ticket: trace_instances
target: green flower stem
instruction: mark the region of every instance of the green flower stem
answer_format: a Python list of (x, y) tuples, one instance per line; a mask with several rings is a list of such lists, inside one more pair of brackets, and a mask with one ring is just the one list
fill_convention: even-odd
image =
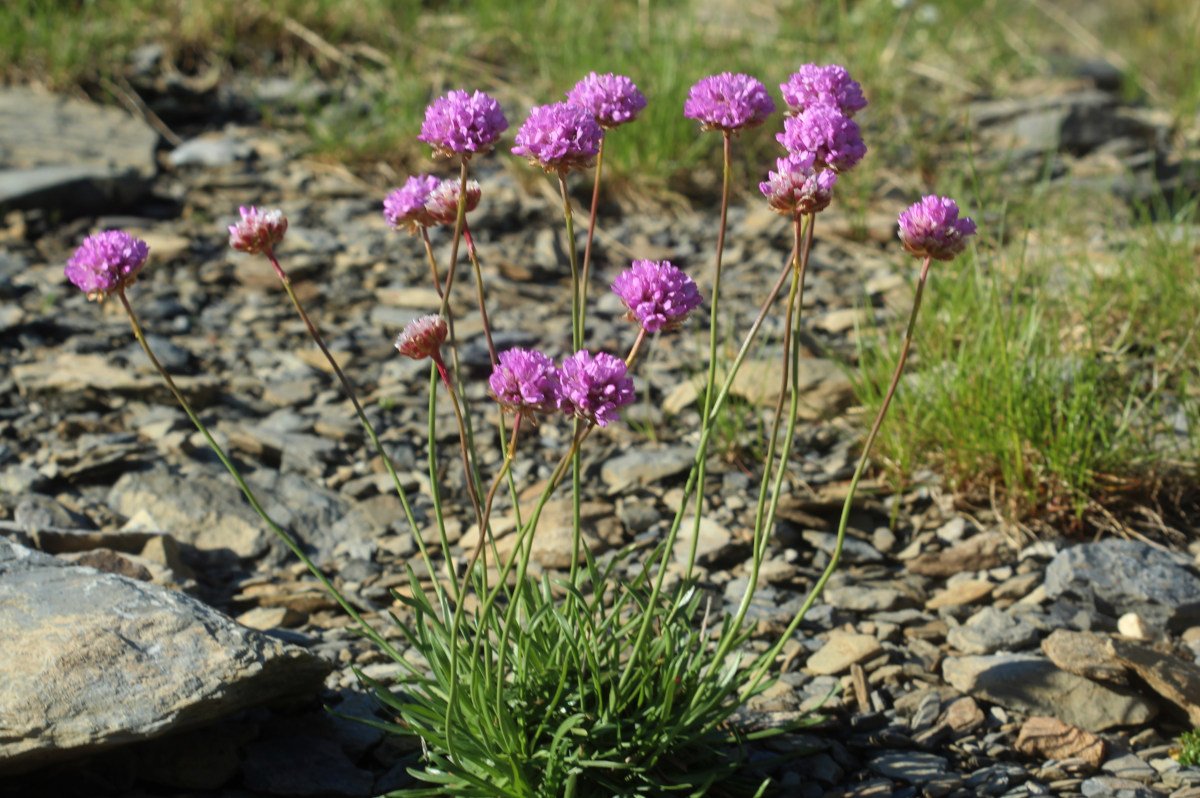
[[(701, 418), (701, 431), (695, 460), (684, 491), (684, 497), (665, 541), (659, 570), (647, 606), (654, 607), (658, 601), (665, 579), (667, 568), (679, 530), (688, 499), (697, 485), (702, 486), (706, 473), (707, 451), (713, 427), (711, 419), (717, 406), (715, 394), (719, 325), (718, 320), (719, 293), (731, 181), (732, 140), (729, 131), (723, 131), (723, 173), (722, 196), (710, 312), (710, 340), (709, 365), (705, 386), (704, 409)], [(642, 620), (629, 657), (618, 685), (618, 691), (623, 690), (641, 656), (654, 616), (654, 612), (646, 612)], [(692, 572), (697, 549), (703, 501), (703, 489), (697, 492), (695, 516), (685, 578), (689, 578)], [(737, 368), (731, 370), (726, 383), (731, 386)], [(774, 301), (772, 296), (764, 307), (764, 311)], [(790, 257), (787, 269), (791, 268)]]
[(385, 451), (375, 429), (367, 417), (354, 389), (338, 363), (328, 348), (319, 331), (308, 315), (295, 292), (289, 276), (279, 263), (273, 251), (267, 250), (265, 254), (280, 278), (286, 293), (305, 326), (337, 377), (345, 393), (352, 403), (358, 418), (393, 483), (412, 533), (429, 572), (433, 572), (432, 560), (422, 539), (416, 519), (390, 456)]
[[(572, 206), (567, 187), (565, 171), (558, 171), (558, 180), (562, 202), (572, 280), (571, 289), (572, 304), (571, 313), (572, 351), (577, 352), (582, 348), (583, 333), (582, 326), (582, 303), (578, 257), (576, 249)], [(581, 460), (577, 449), (572, 462), (572, 554), (569, 572), (570, 583), (574, 586), (578, 573), (578, 562), (582, 546), (581, 517)], [(573, 436), (578, 437), (581, 430), (581, 422), (576, 420), (573, 426)]]
[(467, 156), (463, 156), (461, 161), (460, 174), (460, 188), (455, 225), (452, 239), (450, 261), (439, 313), (443, 316), (447, 316), (452, 287), (457, 264), (459, 244), (465, 224), (466, 200), (466, 188), (468, 180), (469, 169)]
[(605, 130), (600, 140), (596, 161), (594, 181), (581, 275), (580, 302), (580, 330), (586, 332), (587, 298), (593, 241), (598, 212), (602, 171), (607, 135)]
[(838, 565), (844, 544), (846, 531), (856, 489), (869, 459), (870, 452), (897, 390), (911, 347), (917, 318), (932, 259), (926, 256), (922, 265), (911, 311), (898, 359), (889, 386), (864, 443), (862, 452), (851, 480), (840, 518), (834, 550), (829, 563), (790, 623), (771, 648), (759, 656), (754, 676), (743, 689), (741, 695), (743, 699), (753, 692), (778, 654), (821, 594), (826, 584)]
[(402, 655), (376, 631), (346, 599), (307, 555), (293, 537), (279, 526), (267, 513), (239, 471), (196, 414), (169, 374), (154, 354), (148, 343), (139, 320), (122, 288), (118, 289), (117, 294), (129, 318), (135, 338), (184, 411), (237, 484), (249, 504), (271, 530), (295, 554), (340, 606), (359, 626), (365, 636), (396, 661), (402, 661)]
[(490, 323), (486, 307), (486, 298), (481, 268), (476, 248), (469, 227), (464, 218), (463, 233), (467, 246), (468, 256), (473, 268), (476, 285), (477, 299), (486, 342), (492, 366), (495, 367), (498, 363), (496, 350), (493, 341)]
[[(700, 441), (696, 446), (696, 454), (683, 489), (683, 495), (661, 548), (662, 553), (650, 600), (658, 600), (666, 574), (667, 566), (682, 524), (684, 513), (688, 508), (688, 500), (696, 489), (701, 464), (708, 451), (708, 442), (713, 433), (713, 425), (701, 430)], [(758, 314), (746, 335), (721, 388), (708, 419), (715, 419), (724, 407), (737, 373), (756, 338), (768, 313), (778, 298), (787, 278), (791, 274), (796, 253), (793, 248), (772, 289), (758, 310)], [(644, 645), (649, 624), (644, 618), (620, 684), (622, 688), (632, 669), (636, 656), (640, 656)]]
[[(723, 635), (713, 658), (713, 669), (718, 667), (728, 653), (739, 633), (757, 588), (757, 581), (777, 510), (796, 430), (799, 398), (799, 373), (800, 335), (805, 279), (813, 237), (815, 217), (808, 215), (805, 221), (797, 220), (793, 224), (796, 257), (791, 290), (788, 299), (785, 328), (789, 332), (784, 341), (780, 393), (776, 405), (756, 510), (750, 580), (728, 634)], [(769, 479), (782, 418), (785, 396), (790, 396), (788, 420), (773, 484)], [(766, 500), (768, 483), (772, 486), (769, 507)]]
[[(435, 363), (430, 368), (428, 409), (427, 450), (427, 462), (434, 515), (451, 596), (455, 602), (460, 601), (462, 592), (457, 579), (457, 575), (450, 556), (450, 547), (444, 521), (436, 446), (437, 434), (436, 411), (436, 398), (439, 379), (444, 380), (443, 367)], [(431, 570), (429, 575), (436, 585), (435, 572)]]
[[(471, 581), (471, 573), (485, 546), (485, 541), (491, 537), (488, 525), (494, 496), (504, 478), (508, 474), (515, 455), (520, 427), (520, 418), (519, 414), (514, 423), (511, 440), (505, 455), (503, 466), (493, 481), (487, 494), (484, 509), (479, 513), (478, 524), (479, 539), (468, 562), (463, 581), (464, 588), (455, 607), (449, 638), (451, 646), (450, 657), (450, 671), (451, 677), (444, 720), (448, 742), (453, 736), (452, 730), (458, 685), (457, 671), (458, 660), (461, 649), (458, 641), (465, 604), (466, 590)], [(484, 592), (487, 592), (485, 567), (483, 579)]]
[[(707, 465), (707, 437), (704, 433), (710, 429), (713, 423), (710, 416), (715, 402), (714, 390), (716, 381), (717, 357), (719, 334), (719, 321), (718, 308), (723, 252), (725, 241), (731, 180), (732, 138), (730, 131), (723, 131), (723, 171), (722, 194), (710, 314), (710, 334), (709, 367), (705, 384), (704, 408), (701, 419), (701, 437), (703, 448), (698, 457), (699, 472), (697, 482), (700, 489), (697, 493), (694, 514), (694, 520), (685, 577), (690, 578), (694, 567), (703, 512), (704, 493), (703, 489)], [(658, 598), (654, 594), (652, 601)]]
[(428, 231), (428, 227), (421, 225), (420, 231), (428, 262), (431, 269), (431, 275), (437, 295), (440, 299), (444, 299), (444, 293), (436, 261)]

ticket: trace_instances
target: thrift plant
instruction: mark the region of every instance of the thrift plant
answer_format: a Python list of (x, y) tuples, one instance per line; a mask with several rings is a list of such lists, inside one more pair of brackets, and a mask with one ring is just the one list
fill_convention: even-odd
[[(470, 161), (491, 151), (509, 124), (497, 101), (482, 92), (453, 91), (430, 104), (418, 138), (460, 167), (455, 179), (416, 174), (382, 200), (388, 224), (421, 237), (440, 306), (411, 322), (394, 340), (400, 356), (430, 361), (426, 450), (437, 550), (413, 513), (404, 489), (354, 389), (301, 304), (276, 253), (286, 240), (287, 220), (280, 211), (244, 207), (228, 235), (231, 248), (266, 259), (352, 404), (377, 456), (393, 481), (423, 566), (406, 568), (410, 590), (393, 596), (404, 611), (390, 616), (409, 648), (401, 652), (347, 601), (286, 530), (274, 522), (154, 355), (126, 293), (150, 254), (145, 243), (117, 230), (88, 237), (65, 267), (68, 279), (95, 300), (117, 295), (142, 348), (265, 524), (299, 557), (365, 635), (406, 673), (394, 685), (359, 676), (390, 714), (388, 721), (363, 721), (422, 741), (409, 772), (424, 785), (404, 792), (414, 796), (534, 796), (703, 795), (718, 785), (727, 792), (745, 758), (744, 742), (796, 728), (745, 729), (735, 720), (740, 707), (774, 683), (778, 659), (839, 563), (854, 493), (903, 372), (931, 265), (960, 255), (976, 228), (949, 197), (926, 196), (899, 216), (902, 247), (921, 261), (910, 318), (887, 393), (863, 444), (842, 513), (833, 557), (784, 631), (759, 655), (746, 652), (755, 624), (747, 619), (787, 482), (798, 417), (802, 296), (819, 213), (833, 202), (835, 186), (867, 153), (853, 115), (867, 107), (861, 88), (841, 66), (803, 65), (781, 88), (789, 113), (777, 138), (786, 150), (758, 186), (768, 205), (790, 222), (794, 246), (720, 383), (716, 363), (724, 318), (719, 310), (734, 140), (741, 129), (765, 124), (777, 106), (761, 82), (747, 75), (723, 73), (696, 82), (682, 112), (722, 138), (723, 182), (709, 297), (671, 261), (634, 260), (611, 284), (632, 322), (624, 353), (591, 348), (586, 323), (591, 255), (606, 137), (647, 107), (643, 94), (627, 76), (590, 73), (561, 102), (532, 108), (511, 149), (558, 182), (571, 280), (571, 347), (565, 352), (527, 347), (495, 351), (480, 257), (468, 223), (484, 192), (469, 176)], [(709, 352), (696, 453), (667, 535), (647, 551), (635, 546), (597, 559), (583, 544), (580, 510), (585, 442), (596, 429), (620, 424), (622, 410), (636, 400), (633, 373), (642, 349), (661, 335), (678, 334), (698, 312), (709, 321)], [(695, 571), (709, 447), (737, 373), (782, 294), (784, 330), (778, 400), (773, 408), (753, 517), (749, 579), (733, 613), (711, 608)], [(485, 404), (466, 401), (451, 303), (461, 241), (465, 243), (492, 367)], [(571, 566), (566, 577), (531, 579), (528, 569), (542, 511), (570, 474), (573, 512)], [(532, 424), (563, 424), (572, 431), (524, 518), (511, 465), (522, 454), (521, 435)], [(441, 484), (436, 409), (446, 403), (454, 413), (465, 496), (447, 496)], [(576, 247), (568, 177), (594, 166), (594, 184), (582, 268)], [(465, 498), (479, 536), (465, 561), (454, 559), (445, 530), (445, 510)], [(516, 516), (515, 542), (501, 558), (490, 523), (497, 500)], [(448, 258), (440, 267), (427, 229), (440, 225), (453, 229)], [(504, 454), (499, 466), (483, 469), (481, 452), (493, 444)], [(495, 438), (475, 433), (476, 422), (496, 418)], [(682, 571), (669, 567), (684, 552)]]

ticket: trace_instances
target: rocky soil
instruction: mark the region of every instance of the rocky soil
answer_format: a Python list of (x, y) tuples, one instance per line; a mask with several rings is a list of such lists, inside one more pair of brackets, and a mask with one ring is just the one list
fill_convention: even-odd
[[(385, 715), (359, 688), (350, 667), (386, 680), (399, 669), (358, 638), (319, 586), (264, 529), (143, 358), (118, 307), (91, 305), (62, 278), (63, 262), (87, 232), (124, 227), (151, 243), (151, 263), (130, 293), (159, 355), (279, 518), (378, 627), (416, 547), (386, 475), (366, 450), (352, 411), (264, 262), (229, 251), (224, 230), (243, 203), (282, 207), (292, 223), (280, 257), (381, 430), (423, 524), (433, 517), (424, 464), (427, 366), (397, 358), (390, 341), (408, 320), (436, 308), (419, 242), (386, 227), (379, 210), (387, 186), (302, 157), (302, 139), (253, 124), (238, 109), (291, 96), (274, 83), (214, 89), (220, 127), (180, 122), (181, 143), (121, 111), (15, 88), (0, 93), (0, 333), (0, 795), (367, 796), (404, 786), (416, 747), (341, 716)], [(1180, 767), (1173, 757), (1173, 737), (1200, 721), (1200, 546), (1168, 548), (1141, 540), (1018, 539), (988, 513), (964, 514), (935, 486), (897, 497), (868, 484), (856, 506), (843, 565), (787, 650), (781, 680), (747, 710), (748, 723), (782, 722), (819, 707), (821, 725), (781, 743), (795, 755), (771, 771), (787, 796), (1200, 796), (1200, 769)], [(887, 198), (864, 220), (822, 215), (807, 294), (803, 409), (791, 479), (754, 609), (763, 644), (786, 623), (827, 561), (862, 428), (843, 362), (852, 358), (856, 326), (886, 322), (907, 307), (910, 262), (894, 244), (893, 220), (908, 198)], [(585, 520), (596, 553), (661, 536), (679, 499), (696, 429), (695, 384), (707, 342), (700, 313), (682, 333), (655, 338), (636, 378), (641, 399), (621, 423), (588, 439)], [(497, 346), (536, 345), (561, 355), (568, 344), (567, 272), (557, 202), (525, 165), (497, 155), (481, 163), (484, 198), (471, 223), (483, 257)], [(1120, 196), (1137, 197), (1152, 175), (1173, 180), (1162, 120), (1084, 82), (1045, 98), (985, 103), (974, 113), (981, 135), (1024, 157), (1058, 150), (1057, 180), (1109, 181)], [(609, 207), (600, 223), (588, 345), (624, 352), (633, 335), (606, 286), (631, 257), (671, 259), (705, 282), (715, 234), (712, 210), (675, 208), (652, 214)], [(712, 462), (701, 554), (704, 584), (719, 601), (736, 602), (745, 586), (755, 475), (752, 420)], [(744, 329), (788, 254), (788, 227), (753, 198), (732, 209), (724, 304), (729, 329)], [(493, 412), (483, 389), (488, 364), (467, 284), (455, 302), (470, 403), (484, 424)], [(545, 423), (527, 441), (515, 470), (521, 485), (545, 479), (568, 434), (563, 424)], [(774, 319), (737, 389), (745, 407), (770, 405), (772, 358), (782, 322)], [(534, 561), (542, 571), (568, 567), (566, 505), (554, 503), (544, 517)], [(462, 508), (448, 409), (440, 424), (450, 503)], [(459, 511), (447, 522), (455, 557), (470, 549), (469, 518)], [(160, 111), (196, 101), (184, 86), (158, 94)], [(498, 465), (499, 449), (484, 445), (484, 469)]]

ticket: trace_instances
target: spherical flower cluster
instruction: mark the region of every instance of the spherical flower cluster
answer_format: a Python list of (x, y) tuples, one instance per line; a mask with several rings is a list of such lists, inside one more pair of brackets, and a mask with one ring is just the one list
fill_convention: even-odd
[(726, 72), (703, 78), (691, 87), (684, 106), (684, 116), (701, 122), (704, 130), (733, 131), (762, 124), (770, 114), (775, 111), (776, 106), (761, 82), (747, 75)]
[(861, 85), (851, 78), (845, 67), (834, 64), (822, 66), (805, 64), (780, 86), (783, 98), (790, 112), (798, 114), (815, 105), (829, 105), (839, 110), (843, 115), (850, 117), (867, 106), (867, 101), (862, 93)]
[(899, 236), (906, 250), (917, 257), (927, 257), (943, 261), (951, 260), (965, 249), (967, 239), (976, 233), (976, 226), (973, 220), (966, 217), (959, 219), (959, 209), (955, 201), (949, 198), (930, 195), (924, 197), (899, 215)]
[(475, 153), (485, 153), (489, 151), (502, 132), (508, 128), (508, 122), (498, 102), (487, 94), (477, 91), (471, 94), (461, 90), (454, 90), (436, 100), (427, 107), (421, 132), (417, 139), (433, 146), (435, 155), (442, 157), (457, 155), (468, 157)]
[(631, 121), (647, 106), (647, 100), (631, 79), (625, 76), (609, 73), (602, 75), (592, 72), (567, 92), (568, 102), (589, 111), (603, 128), (613, 128)]
[(393, 228), (405, 226), (412, 232), (416, 232), (418, 228), (432, 224), (426, 207), (426, 203), (431, 193), (441, 185), (442, 181), (437, 177), (430, 175), (416, 175), (408, 178), (403, 186), (390, 192), (384, 200), (384, 217)]
[(824, 165), (841, 173), (855, 166), (867, 154), (858, 125), (835, 108), (827, 105), (813, 105), (796, 117), (790, 117), (785, 120), (783, 133), (777, 134), (776, 139), (791, 153), (810, 153), (817, 165)]
[(394, 345), (401, 355), (417, 360), (430, 357), (440, 362), (440, 348), (448, 334), (447, 322), (440, 315), (430, 314), (413, 319), (396, 338)]
[[(460, 178), (447, 178), (431, 191), (425, 202), (425, 209), (430, 224), (454, 225), (456, 223), (461, 183)], [(481, 198), (481, 187), (477, 180), (468, 180), (466, 186), (465, 212), (468, 213), (476, 209)]]
[(602, 427), (619, 418), (619, 408), (632, 403), (635, 398), (633, 382), (626, 374), (626, 365), (624, 361), (610, 354), (603, 352), (593, 355), (584, 349), (565, 359), (559, 370), (559, 383), (558, 407), (566, 413), (594, 423)]
[(110, 230), (95, 234), (86, 238), (67, 262), (64, 273), (71, 283), (87, 294), (89, 299), (100, 300), (132, 283), (148, 257), (149, 247), (145, 242), (122, 231)]
[(701, 297), (696, 285), (691, 278), (668, 261), (635, 260), (630, 267), (621, 273), (612, 284), (612, 288), (629, 310), (628, 318), (638, 322), (645, 331), (650, 333), (677, 328), (691, 311), (701, 303)]
[(526, 157), (533, 163), (550, 172), (564, 173), (569, 170), (591, 166), (598, 152), (603, 131), (591, 112), (577, 105), (561, 102), (532, 108), (529, 116), (515, 137), (516, 146), (511, 149), (514, 154)]
[(816, 213), (826, 208), (831, 202), (833, 189), (837, 181), (837, 173), (830, 169), (816, 170), (812, 153), (799, 153), (777, 159), (777, 171), (768, 173), (768, 180), (759, 184), (760, 191), (767, 199), (772, 210), (797, 220), (801, 215)]
[(242, 220), (228, 228), (230, 235), (230, 245), (233, 249), (251, 254), (271, 253), (283, 239), (289, 223), (281, 210), (262, 211), (252, 206), (247, 208), (243, 206), (238, 209)]
[(552, 412), (557, 406), (559, 390), (558, 373), (551, 359), (539, 351), (514, 348), (499, 354), (498, 361), (489, 380), (490, 392), (497, 402), (505, 408), (524, 415)]

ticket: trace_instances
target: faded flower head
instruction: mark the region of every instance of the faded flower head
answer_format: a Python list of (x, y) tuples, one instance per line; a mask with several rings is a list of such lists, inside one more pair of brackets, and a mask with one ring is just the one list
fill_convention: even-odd
[(87, 237), (67, 262), (64, 273), (71, 283), (87, 294), (88, 298), (101, 301), (108, 295), (132, 283), (148, 257), (149, 248), (146, 242), (122, 231), (108, 230)]
[(831, 106), (816, 105), (810, 107), (799, 115), (785, 119), (784, 132), (777, 134), (776, 139), (791, 153), (810, 153), (817, 165), (824, 165), (839, 172), (847, 171), (861, 161), (867, 150), (857, 123)]
[(502, 132), (508, 128), (508, 122), (498, 102), (486, 93), (477, 91), (471, 94), (461, 90), (455, 90), (435, 100), (427, 107), (421, 132), (417, 139), (433, 146), (436, 156), (447, 157), (457, 154), (467, 157), (475, 153), (484, 153), (490, 151)]
[(635, 260), (630, 267), (618, 275), (612, 286), (613, 291), (619, 296), (629, 311), (628, 317), (638, 322), (649, 333), (678, 328), (690, 311), (701, 304), (701, 296), (694, 281), (687, 275), (668, 261)]
[(837, 180), (837, 173), (829, 169), (815, 170), (812, 153), (796, 153), (777, 159), (777, 171), (769, 172), (768, 180), (759, 184), (760, 191), (767, 199), (772, 210), (794, 219), (804, 214), (814, 214), (824, 209), (830, 204), (833, 189)]
[(564, 360), (559, 370), (559, 387), (558, 405), (564, 412), (595, 423), (602, 427), (619, 418), (618, 409), (633, 402), (635, 397), (633, 382), (626, 374), (626, 363), (619, 358), (604, 352), (593, 355), (586, 350), (581, 350)]
[(230, 245), (233, 249), (251, 254), (271, 253), (283, 239), (288, 226), (287, 220), (280, 209), (266, 210), (245, 206), (238, 208), (242, 219), (237, 224), (229, 227)]
[(608, 73), (601, 75), (593, 71), (589, 75), (578, 82), (566, 95), (569, 102), (592, 113), (598, 123), (604, 128), (613, 128), (633, 120), (647, 106), (647, 100), (631, 79), (625, 76)]
[(813, 105), (826, 105), (834, 107), (847, 117), (851, 117), (869, 104), (862, 93), (861, 85), (851, 78), (845, 67), (834, 64), (819, 66), (815, 64), (805, 64), (780, 86), (783, 98), (792, 113), (801, 113)]
[(513, 348), (499, 354), (498, 361), (489, 379), (490, 392), (497, 402), (505, 408), (526, 415), (551, 412), (557, 407), (559, 382), (558, 373), (551, 359), (540, 351)]
[(529, 116), (516, 135), (513, 153), (527, 158), (547, 171), (563, 173), (572, 169), (581, 169), (591, 166), (598, 151), (604, 133), (590, 110), (565, 102), (533, 107)]
[(917, 257), (928, 257), (943, 261), (951, 260), (965, 249), (967, 239), (976, 233), (976, 225), (970, 217), (959, 218), (959, 209), (955, 201), (949, 198), (930, 195), (924, 197), (899, 215), (899, 236), (906, 250)]
[[(452, 225), (456, 224), (461, 182), (460, 178), (448, 178), (440, 181), (438, 186), (426, 197), (425, 210), (431, 224)], [(481, 196), (481, 187), (477, 180), (468, 180), (466, 186), (465, 214), (477, 209)]]
[(762, 124), (775, 109), (775, 104), (760, 81), (748, 75), (725, 72), (703, 78), (691, 87), (684, 106), (684, 116), (701, 122), (704, 130), (733, 131)]
[(435, 361), (440, 361), (440, 347), (447, 337), (448, 330), (446, 320), (439, 315), (431, 314), (413, 319), (396, 338), (394, 346), (403, 355), (418, 361), (431, 356)]

